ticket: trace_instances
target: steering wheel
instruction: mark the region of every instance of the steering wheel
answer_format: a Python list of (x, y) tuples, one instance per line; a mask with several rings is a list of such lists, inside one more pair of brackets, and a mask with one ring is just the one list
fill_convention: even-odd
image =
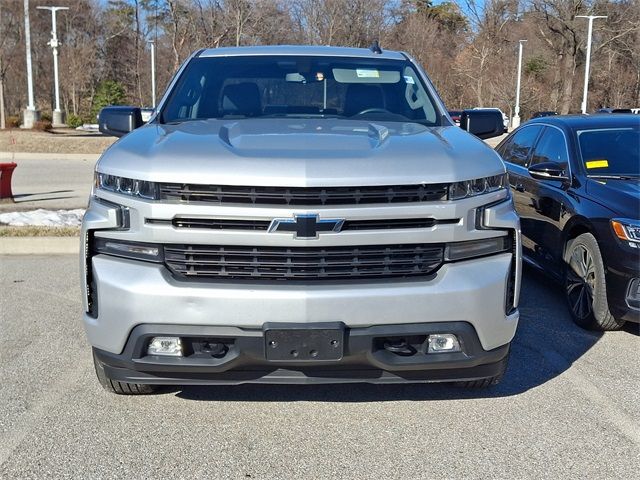
[(359, 112), (352, 116), (358, 116), (371, 113), (391, 113), (391, 112), (383, 108), (368, 108)]

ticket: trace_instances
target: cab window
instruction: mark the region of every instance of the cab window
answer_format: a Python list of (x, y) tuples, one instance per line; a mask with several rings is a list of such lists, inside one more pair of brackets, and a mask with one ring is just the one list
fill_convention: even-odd
[(507, 162), (524, 167), (528, 167), (529, 154), (542, 128), (541, 126), (533, 125), (523, 127), (513, 135), (511, 139), (502, 149), (501, 154), (505, 162)]
[(561, 165), (566, 170), (568, 162), (567, 148), (565, 138), (561, 131), (555, 128), (547, 127), (544, 131), (534, 150), (534, 153), (531, 160), (531, 164), (552, 162)]

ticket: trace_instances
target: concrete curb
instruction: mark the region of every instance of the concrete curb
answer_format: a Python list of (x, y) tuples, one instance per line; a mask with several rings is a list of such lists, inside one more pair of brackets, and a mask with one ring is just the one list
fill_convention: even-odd
[(0, 162), (5, 162), (28, 159), (29, 160), (67, 160), (90, 161), (94, 162), (97, 161), (101, 154), (78, 154), (56, 153), (38, 153), (16, 152), (0, 152)]
[(49, 255), (56, 254), (71, 254), (78, 255), (80, 250), (79, 237), (0, 237), (0, 255), (28, 255), (45, 254)]

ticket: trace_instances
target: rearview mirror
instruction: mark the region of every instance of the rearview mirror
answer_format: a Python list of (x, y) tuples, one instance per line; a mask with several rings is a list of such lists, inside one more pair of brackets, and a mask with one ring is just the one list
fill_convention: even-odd
[(98, 119), (99, 129), (102, 133), (113, 136), (121, 137), (143, 125), (143, 122), (140, 108), (131, 106), (110, 106), (102, 109), (99, 114)]
[(504, 132), (504, 126), (502, 114), (498, 111), (476, 110), (464, 110), (461, 115), (460, 120), (460, 128), (465, 130), (481, 139), (486, 139), (502, 135)]
[(533, 166), (528, 167), (528, 171), (532, 178), (542, 180), (553, 180), (560, 181), (569, 180), (564, 170), (561, 165), (554, 162), (545, 162), (532, 165)]

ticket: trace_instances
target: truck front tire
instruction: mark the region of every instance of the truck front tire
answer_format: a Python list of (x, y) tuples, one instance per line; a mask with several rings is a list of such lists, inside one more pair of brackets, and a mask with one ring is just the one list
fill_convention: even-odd
[(121, 382), (113, 380), (107, 376), (102, 362), (97, 357), (94, 350), (93, 352), (93, 358), (96, 375), (99, 382), (106, 391), (121, 395), (142, 395), (155, 393), (157, 391), (158, 387), (154, 385), (130, 383)]

